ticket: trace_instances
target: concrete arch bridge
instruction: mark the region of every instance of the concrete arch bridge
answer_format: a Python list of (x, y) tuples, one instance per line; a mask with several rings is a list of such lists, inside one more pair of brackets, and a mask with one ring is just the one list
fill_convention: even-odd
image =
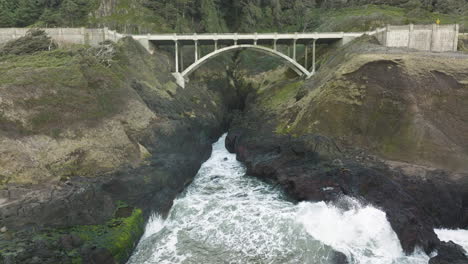
[[(184, 87), (188, 80), (188, 76), (202, 65), (211, 59), (224, 53), (235, 50), (244, 49), (249, 49), (256, 50), (281, 59), (292, 69), (299, 75), (305, 78), (309, 78), (314, 75), (315, 71), (316, 44), (331, 44), (335, 43), (342, 44), (346, 43), (365, 34), (376, 35), (379, 31), (371, 32), (347, 33), (340, 32), (336, 33), (299, 33), (285, 34), (271, 33), (259, 34), (255, 33), (251, 34), (172, 34), (144, 35), (132, 35), (132, 37), (138, 41), (152, 54), (159, 46), (171, 46), (174, 50), (174, 75), (179, 86)], [(191, 46), (194, 51), (194, 59), (184, 66), (183, 47)], [(298, 61), (297, 52), (299, 46), (303, 46), (305, 57), (303, 64)], [(201, 46), (211, 47), (212, 51), (206, 54), (201, 54)], [(312, 60), (308, 61), (308, 53), (312, 52)], [(282, 51), (286, 45), (287, 52)]]
[[(345, 33), (341, 32), (319, 33), (264, 33), (240, 34), (236, 33), (218, 34), (157, 34), (137, 35), (123, 34), (104, 28), (48, 28), (44, 29), (51, 38), (61, 44), (85, 44), (97, 47), (102, 41), (107, 40), (117, 41), (124, 37), (131, 37), (138, 41), (150, 52), (154, 52), (156, 46), (168, 46), (174, 50), (174, 74), (179, 85), (184, 87), (190, 74), (210, 59), (226, 52), (238, 49), (254, 49), (282, 59), (296, 72), (305, 78), (310, 78), (315, 72), (315, 44), (330, 44), (334, 43), (343, 44), (364, 34), (373, 35), (378, 39), (381, 45), (388, 47), (405, 48), (409, 51), (414, 50), (433, 52), (457, 52), (460, 25), (411, 25), (388, 26), (368, 32)], [(30, 28), (0, 28), (0, 45), (26, 35)], [(302, 64), (297, 60), (297, 47), (303, 45), (305, 53), (312, 52), (312, 61), (305, 60)], [(183, 47), (191, 46), (194, 51), (194, 57), (184, 66)], [(203, 46), (211, 47), (213, 50), (207, 54), (200, 54)], [(284, 52), (283, 46), (286, 46), (288, 51)]]

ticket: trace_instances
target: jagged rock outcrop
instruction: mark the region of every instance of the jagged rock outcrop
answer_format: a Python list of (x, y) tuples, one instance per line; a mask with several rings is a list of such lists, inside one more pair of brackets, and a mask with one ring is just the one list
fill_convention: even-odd
[[(163, 55), (151, 56), (136, 41), (125, 39), (114, 45), (115, 53), (104, 63), (93, 56), (95, 49), (76, 47), (15, 57), (0, 57), (0, 143), (0, 226), (8, 230), (0, 234), (1, 247), (0, 254), (8, 261), (27, 263), (70, 263), (78, 259), (90, 262), (111, 257), (109, 261), (125, 262), (143, 227), (143, 219), (154, 210), (163, 214), (169, 210), (175, 197), (193, 178), (201, 165), (210, 155), (211, 145), (227, 127), (229, 117), (228, 110), (236, 107), (240, 101), (234, 90), (230, 88), (224, 72), (203, 77), (203, 82), (192, 81), (186, 89), (179, 88), (171, 77), (169, 59)], [(80, 237), (83, 241), (77, 248), (61, 247), (60, 238), (68, 235)], [(123, 215), (117, 212), (122, 208), (135, 213)], [(39, 244), (33, 237), (42, 237)], [(90, 233), (89, 224), (95, 231)]]
[(468, 228), (468, 182), (467, 151), (468, 127), (466, 98), (468, 90), (468, 64), (466, 55), (409, 53), (379, 48), (361, 39), (328, 57), (316, 76), (312, 80), (278, 81), (260, 86), (258, 94), (247, 101), (244, 115), (235, 120), (231, 126), (226, 145), (230, 151), (237, 153), (239, 160), (245, 162), (249, 174), (278, 183), (296, 200), (333, 201), (343, 195), (352, 196), (383, 209), (400, 240), (405, 252), (410, 253), (418, 247), (423, 248), (428, 254), (440, 247), (438, 260), (441, 264), (457, 255), (457, 261), (467, 261), (466, 257), (454, 248), (448, 251), (446, 245), (440, 242), (433, 230), (437, 227)]

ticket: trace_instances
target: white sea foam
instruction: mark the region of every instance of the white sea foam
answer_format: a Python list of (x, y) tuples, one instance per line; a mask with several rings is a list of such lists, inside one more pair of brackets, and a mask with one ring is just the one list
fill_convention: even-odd
[(410, 256), (404, 255), (397, 237), (391, 228), (384, 212), (370, 206), (361, 206), (358, 201), (346, 197), (349, 208), (343, 209), (331, 204), (305, 202), (298, 204), (289, 201), (280, 190), (255, 178), (245, 176), (245, 169), (233, 154), (228, 153), (224, 146), (225, 135), (214, 146), (211, 158), (203, 164), (194, 181), (180, 197), (176, 199), (168, 217), (165, 221), (156, 216), (149, 222), (144, 236), (128, 264), (177, 263), (257, 263), (296, 263), (329, 264), (335, 251), (340, 251), (346, 255), (350, 263), (375, 264), (427, 264), (428, 257), (421, 253)]
[(145, 228), (145, 231), (142, 237), (142, 239), (146, 239), (152, 235), (158, 233), (164, 226), (164, 219), (158, 214), (155, 213), (151, 215)]
[(400, 243), (395, 233), (386, 218), (386, 214), (382, 211), (370, 206), (362, 206), (358, 201), (348, 197), (344, 197), (349, 208), (345, 210), (324, 202), (314, 203), (299, 203), (299, 214), (298, 221), (304, 225), (306, 230), (311, 236), (325, 244), (345, 254), (351, 262), (356, 263), (382, 264), (387, 263), (427, 263), (429, 257), (419, 251), (411, 256), (405, 256)]

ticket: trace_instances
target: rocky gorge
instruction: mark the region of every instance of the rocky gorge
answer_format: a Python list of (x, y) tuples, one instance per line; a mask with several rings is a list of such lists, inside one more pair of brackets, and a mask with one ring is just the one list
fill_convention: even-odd
[(3, 228), (1, 240), (1, 263), (112, 263), (125, 261), (143, 231), (143, 222), (152, 210), (167, 212), (174, 198), (192, 179), (202, 162), (209, 157), (212, 143), (227, 129), (228, 119), (227, 109), (236, 108), (238, 103), (236, 91), (229, 88), (228, 80), (214, 76), (183, 91), (172, 80), (168, 59), (163, 56), (151, 56), (135, 41), (127, 39), (115, 44), (100, 48), (113, 50), (105, 63), (96, 59), (93, 51), (80, 48), (76, 50), (58, 50), (19, 57), (7, 57), (2, 63), (2, 129), (0, 157), (1, 195), (0, 221)]
[[(441, 243), (433, 231), (434, 227), (466, 228), (468, 216), (466, 207), (467, 189), (467, 155), (466, 104), (462, 102), (467, 95), (466, 86), (467, 79), (466, 56), (433, 54), (402, 53), (401, 51), (384, 49), (362, 39), (331, 56), (314, 79), (309, 81), (281, 81), (265, 84), (259, 87), (257, 95), (250, 98), (243, 115), (232, 123), (226, 143), (227, 148), (238, 156), (247, 166), (247, 173), (278, 184), (297, 200), (335, 201), (344, 195), (360, 198), (384, 210), (405, 251), (410, 253), (420, 246), (428, 254), (436, 249), (441, 252), (457, 251), (454, 245)], [(429, 263), (466, 263), (466, 256), (459, 253), (460, 259), (441, 254)]]
[[(200, 166), (210, 156), (212, 144), (227, 130), (226, 146), (247, 167), (247, 174), (279, 186), (295, 201), (336, 201), (345, 194), (383, 209), (406, 254), (420, 247), (427, 253), (440, 252), (429, 263), (466, 263), (467, 259), (461, 248), (452, 242), (440, 242), (433, 228), (468, 229), (468, 104), (468, 68), (467, 55), (414, 53), (377, 46), (372, 38), (364, 37), (337, 50), (323, 51), (318, 74), (308, 81), (293, 78), (288, 70), (281, 67), (249, 73), (256, 65), (240, 67), (236, 62), (216, 61), (200, 70), (185, 89), (178, 87), (172, 79), (169, 58), (163, 52), (150, 55), (129, 37), (117, 43), (104, 43), (100, 48), (74, 47), (17, 56), (3, 56), (0, 60), (0, 227), (0, 263), (125, 263), (144, 230), (144, 222), (153, 211), (165, 216), (169, 211), (175, 198), (192, 181)], [(337, 252), (336, 263), (348, 262)]]

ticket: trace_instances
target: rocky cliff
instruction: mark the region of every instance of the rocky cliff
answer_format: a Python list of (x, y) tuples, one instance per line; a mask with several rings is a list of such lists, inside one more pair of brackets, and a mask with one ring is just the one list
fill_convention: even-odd
[(228, 109), (236, 108), (239, 103), (238, 95), (231, 89), (225, 72), (203, 76), (203, 82), (193, 81), (184, 91), (174, 83), (168, 58), (163, 55), (151, 56), (137, 43), (130, 39), (125, 39), (116, 44), (106, 43), (97, 48), (79, 46), (18, 56), (4, 56), (0, 58), (0, 143), (0, 225), (1, 263), (77, 263), (105, 263), (124, 262), (141, 234), (144, 218), (154, 210), (164, 214), (170, 207), (174, 198), (195, 175), (201, 163), (210, 155), (211, 145), (228, 126)]
[[(373, 44), (373, 39), (362, 38), (328, 55), (323, 56), (320, 70), (312, 79), (305, 81), (299, 79), (291, 81), (272, 78), (273, 82), (253, 83), (259, 90), (248, 98), (244, 113), (232, 123), (226, 144), (230, 151), (236, 152), (239, 160), (245, 162), (249, 174), (280, 184), (294, 200), (337, 201), (341, 195), (352, 196), (379, 207), (384, 210), (405, 251), (409, 253), (419, 247), (429, 253), (436, 249), (445, 253), (451, 246), (439, 242), (433, 230), (437, 227), (468, 228), (467, 200), (468, 188), (467, 146), (468, 128), (466, 96), (468, 91), (467, 56), (459, 54), (443, 54), (409, 53), (401, 50), (385, 49)], [(467, 259), (463, 257), (454, 263), (462, 263)], [(438, 256), (449, 260), (451, 256)]]
[(440, 263), (461, 252), (454, 245), (441, 243), (433, 231), (434, 227), (468, 228), (468, 166), (468, 126), (466, 101), (468, 94), (467, 56), (460, 53), (429, 54), (379, 47), (372, 38), (362, 38), (337, 50), (320, 48), (319, 71), (311, 80), (292, 79), (290, 73), (280, 68), (263, 66), (249, 60), (243, 67), (237, 53), (232, 64), (221, 57), (224, 66), (214, 63), (198, 71), (184, 90), (175, 84), (171, 75), (170, 59), (162, 51), (152, 56), (130, 38), (116, 43), (106, 43), (96, 48), (77, 46), (16, 56), (2, 55), (0, 61), (0, 263), (124, 263), (142, 232), (145, 218), (153, 211), (166, 214), (174, 199), (192, 179), (211, 150), (211, 143), (229, 128), (227, 146), (246, 164), (249, 174), (279, 183), (294, 200), (333, 201), (343, 195), (352, 196), (383, 209), (407, 253), (422, 247), (428, 254), (437, 248), (441, 252)]

